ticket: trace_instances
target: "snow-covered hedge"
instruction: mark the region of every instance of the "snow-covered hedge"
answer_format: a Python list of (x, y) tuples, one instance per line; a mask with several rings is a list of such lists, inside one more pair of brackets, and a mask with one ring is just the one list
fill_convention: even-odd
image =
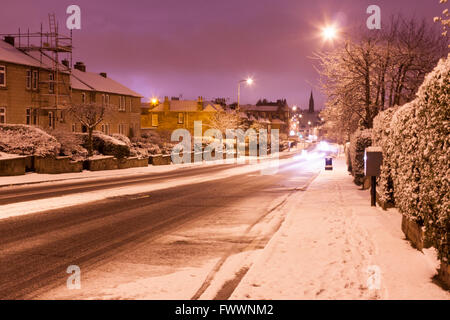
[(130, 147), (124, 142), (116, 138), (102, 133), (94, 130), (93, 137), (93, 143), (94, 149), (98, 151), (104, 155), (112, 155), (119, 159), (130, 156)]
[(372, 139), (372, 145), (381, 147), (383, 151), (383, 162), (381, 168), (381, 173), (377, 180), (377, 191), (382, 202), (389, 203), (394, 203), (392, 168), (392, 161), (391, 156), (393, 152), (393, 147), (391, 138), (392, 132), (390, 123), (394, 114), (398, 108), (390, 108), (378, 114), (373, 120)]
[(82, 146), (83, 142), (83, 137), (79, 134), (75, 133), (62, 129), (57, 128), (57, 129), (50, 130), (46, 131), (51, 135), (54, 136), (61, 145), (60, 151), (60, 155), (70, 156), (72, 160), (78, 161), (80, 160), (84, 160), (87, 158), (88, 154), (87, 150)]
[(446, 59), (441, 60), (436, 68), (426, 76), (425, 81), (419, 89), (416, 99), (395, 110), (386, 111), (378, 116), (374, 121), (373, 137), (374, 144), (382, 147), (384, 159), (381, 177), (379, 178), (380, 190), (386, 199), (393, 196), (389, 183), (389, 177), (392, 177), (393, 194), (396, 206), (402, 213), (413, 219), (419, 224), (425, 226), (427, 238), (438, 251), (439, 257), (442, 261), (449, 263), (450, 213), (450, 110), (450, 56)]
[(417, 134), (419, 129), (415, 116), (416, 112), (416, 103), (413, 101), (404, 105), (398, 109), (393, 116), (391, 123), (392, 135), (390, 148), (392, 148), (389, 156), (390, 158), (393, 181), (395, 202), (397, 207), (401, 212), (406, 214), (418, 223), (423, 225), (423, 217), (418, 209), (419, 201), (418, 194), (421, 183), (420, 170), (419, 139)]
[(61, 146), (56, 139), (56, 138), (50, 135), (41, 129), (32, 126), (16, 124), (7, 124), (5, 125), (0, 125), (0, 151), (11, 154), (26, 155), (32, 155), (45, 157), (58, 155)]
[(132, 142), (127, 136), (120, 134), (112, 134), (112, 138), (113, 137), (127, 144), (127, 145), (130, 149), (130, 156), (134, 157), (138, 157), (140, 159), (148, 158), (149, 157), (149, 153), (147, 149), (146, 148), (142, 148), (138, 145), (137, 144)]
[(364, 182), (364, 153), (366, 148), (372, 145), (372, 134), (370, 129), (365, 129), (363, 130), (357, 130), (350, 138), (350, 159), (352, 174), (353, 175), (355, 184), (360, 185)]
[(433, 242), (444, 262), (449, 263), (450, 259), (450, 171), (450, 66), (450, 53), (447, 59), (442, 59), (431, 73), (427, 75), (422, 85), (419, 89), (416, 101), (417, 105), (416, 113), (417, 133), (419, 139), (417, 152), (420, 156), (419, 168), (421, 179), (419, 194), (419, 207), (424, 219), (427, 235)]

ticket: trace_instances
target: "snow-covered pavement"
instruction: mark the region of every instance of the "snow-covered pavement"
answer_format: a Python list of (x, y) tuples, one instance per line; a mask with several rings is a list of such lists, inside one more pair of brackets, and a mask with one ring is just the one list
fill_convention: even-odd
[(450, 293), (432, 282), (438, 264), (433, 248), (421, 252), (413, 249), (405, 239), (401, 229), (401, 215), (395, 208), (385, 212), (378, 208), (370, 207), (369, 191), (360, 190), (353, 183), (345, 168), (344, 158), (335, 159), (334, 171), (322, 171), (306, 192), (300, 192), (292, 198), (286, 208), (289, 214), (280, 229), (267, 245), (233, 293), (230, 299), (446, 299), (450, 299)]

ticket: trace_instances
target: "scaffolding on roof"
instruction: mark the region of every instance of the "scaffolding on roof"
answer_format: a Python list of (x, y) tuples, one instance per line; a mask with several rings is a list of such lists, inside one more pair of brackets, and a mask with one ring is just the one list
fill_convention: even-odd
[[(48, 80), (41, 80), (38, 73), (38, 84), (44, 84), (48, 89), (46, 94), (40, 87), (36, 90), (31, 90), (32, 94), (33, 108), (33, 113), (38, 111), (35, 109), (50, 110), (54, 111), (53, 128), (57, 124), (55, 123), (64, 121), (63, 109), (65, 109), (64, 105), (71, 102), (72, 96), (70, 81), (72, 66), (72, 52), (73, 48), (72, 35), (72, 29), (69, 36), (59, 33), (59, 25), (55, 18), (55, 14), (49, 14), (49, 32), (44, 32), (42, 22), (40, 32), (32, 32), (28, 29), (26, 33), (21, 32), (20, 27), (17, 34), (1, 34), (0, 36), (13, 37), (17, 42), (16, 48), (28, 55), (39, 60), (41, 70), (50, 70), (49, 76)], [(68, 74), (67, 83), (61, 74)]]

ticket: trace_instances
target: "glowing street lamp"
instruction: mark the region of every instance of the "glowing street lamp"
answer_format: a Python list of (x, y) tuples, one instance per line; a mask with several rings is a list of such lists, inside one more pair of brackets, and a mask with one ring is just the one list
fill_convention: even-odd
[(298, 110), (297, 109), (297, 106), (294, 105), (292, 109), (294, 111)]
[(254, 80), (253, 79), (249, 77), (249, 78), (242, 80), (241, 79), (238, 83), (238, 91), (237, 104), (237, 108), (239, 111), (240, 101), (240, 87), (241, 83), (245, 83), (244, 82), (248, 85), (249, 85), (249, 86), (253, 84)]
[(335, 26), (327, 26), (322, 29), (322, 37), (327, 41), (334, 40), (337, 36), (337, 30)]
[(154, 97), (150, 100), (150, 101), (152, 105), (154, 105), (158, 104), (158, 99)]

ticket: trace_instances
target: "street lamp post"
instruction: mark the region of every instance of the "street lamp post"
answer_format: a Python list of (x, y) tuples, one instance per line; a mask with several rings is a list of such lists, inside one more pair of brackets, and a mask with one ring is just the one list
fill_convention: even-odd
[(241, 83), (247, 83), (247, 85), (251, 85), (253, 83), (253, 79), (249, 78), (248, 79), (242, 80), (241, 79), (238, 83), (238, 88), (237, 105), (237, 110), (239, 110), (240, 106), (240, 87)]

